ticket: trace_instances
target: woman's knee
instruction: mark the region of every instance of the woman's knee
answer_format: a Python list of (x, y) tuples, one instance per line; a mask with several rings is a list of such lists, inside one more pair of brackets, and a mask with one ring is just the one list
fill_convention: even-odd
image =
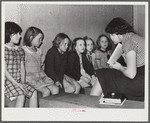
[(97, 81), (96, 85), (95, 83), (91, 90), (90, 95), (95, 96), (100, 96), (102, 94), (102, 90), (101, 86)]

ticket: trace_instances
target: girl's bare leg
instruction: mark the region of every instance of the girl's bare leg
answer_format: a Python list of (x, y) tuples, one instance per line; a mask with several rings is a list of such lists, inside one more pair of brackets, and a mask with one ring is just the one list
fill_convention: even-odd
[(65, 92), (70, 93), (74, 93), (76, 89), (75, 86), (74, 86), (65, 80), (63, 80), (63, 84), (64, 86)]
[(74, 93), (77, 94), (81, 93), (80, 92), (81, 87), (79, 83), (78, 82), (74, 80), (75, 81), (72, 81), (76, 89)]
[(50, 90), (51, 94), (54, 95), (59, 93), (59, 87), (53, 84), (51, 86), (47, 86)]
[[(80, 84), (72, 78), (66, 75), (64, 75), (65, 77), (64, 77), (65, 78), (64, 81), (67, 81), (64, 83), (65, 85), (64, 86), (66, 88), (66, 91), (67, 91), (67, 88), (69, 88), (71, 85), (72, 87), (70, 88), (70, 90), (74, 90), (74, 93), (79, 94), (81, 88)], [(73, 88), (72, 88), (73, 87)], [(69, 89), (68, 90), (69, 90)]]
[(25, 96), (23, 95), (21, 95), (17, 97), (16, 103), (16, 107), (24, 107), (25, 100)]
[(43, 97), (49, 96), (50, 94), (50, 89), (47, 87), (43, 87), (41, 88), (36, 89), (39, 91), (43, 94)]
[(34, 108), (38, 107), (38, 103), (37, 100), (38, 102), (37, 95), (37, 91), (34, 91), (31, 98), (30, 97), (29, 103), (29, 107), (36, 107)]
[(91, 90), (90, 95), (95, 96), (101, 96), (102, 92), (102, 90), (101, 86), (99, 82), (96, 82), (93, 86)]

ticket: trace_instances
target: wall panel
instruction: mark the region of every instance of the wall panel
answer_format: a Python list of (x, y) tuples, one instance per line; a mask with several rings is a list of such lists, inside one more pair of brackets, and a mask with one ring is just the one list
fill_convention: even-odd
[[(45, 4), (17, 4), (16, 10), (11, 13), (7, 11), (8, 7), (5, 8), (6, 12), (5, 16), (7, 18), (13, 14), (18, 13), (16, 17), (19, 19), (19, 22), (24, 31), (22, 37), (24, 33), (29, 26), (35, 26), (40, 28), (45, 33), (44, 44), (40, 47), (44, 50), (43, 51), (45, 55), (47, 51), (52, 45), (52, 41), (56, 35), (57, 34), (61, 32), (67, 33), (72, 40), (76, 37), (90, 36), (95, 42), (97, 38), (100, 34), (105, 33), (105, 28), (109, 21), (115, 17), (119, 16), (124, 18), (125, 19), (132, 25), (133, 19), (132, 21), (133, 12), (132, 5), (63, 5), (55, 4), (57, 5)], [(10, 8), (12, 6), (9, 6), (9, 10)]]

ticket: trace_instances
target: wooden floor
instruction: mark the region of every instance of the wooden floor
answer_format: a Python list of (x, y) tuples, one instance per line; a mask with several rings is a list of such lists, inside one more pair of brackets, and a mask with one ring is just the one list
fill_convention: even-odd
[[(135, 109), (144, 109), (144, 102), (138, 101), (136, 101), (126, 100), (124, 104), (120, 106), (113, 105), (109, 105), (99, 104), (99, 101), (100, 97), (96, 96), (91, 96), (89, 95), (90, 91), (90, 88), (86, 89), (82, 92), (82, 94), (72, 94), (66, 93), (54, 95), (51, 95), (47, 97), (43, 98), (41, 97), (41, 93), (38, 93), (39, 99), (39, 108), (118, 108)], [(15, 103), (17, 102), (13, 101), (11, 102), (9, 99), (5, 98), (5, 107), (15, 107)], [(29, 107), (29, 101), (27, 98), (25, 105), (25, 107)]]
[(84, 94), (69, 94), (65, 93), (67, 94), (60, 94), (56, 95), (43, 98), (41, 98), (39, 104), (40, 104), (40, 108), (50, 107), (53, 108), (118, 108), (135, 109), (144, 109), (144, 102), (138, 101), (136, 101), (126, 100), (124, 104), (120, 106), (113, 105), (109, 105), (99, 104), (99, 101), (100, 97), (86, 95)]

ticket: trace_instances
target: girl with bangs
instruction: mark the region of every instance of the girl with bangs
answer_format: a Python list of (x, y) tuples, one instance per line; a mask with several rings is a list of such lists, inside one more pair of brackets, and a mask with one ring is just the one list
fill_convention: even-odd
[(78, 94), (80, 91), (80, 86), (74, 79), (70, 77), (65, 74), (66, 73), (67, 63), (67, 56), (70, 49), (71, 43), (71, 41), (67, 34), (62, 33), (58, 33), (60, 34), (57, 34), (52, 43), (53, 43), (53, 45), (48, 51), (46, 55), (45, 62), (45, 73), (54, 81), (55, 85), (57, 85), (62, 91), (63, 92), (70, 93), (74, 93)]

